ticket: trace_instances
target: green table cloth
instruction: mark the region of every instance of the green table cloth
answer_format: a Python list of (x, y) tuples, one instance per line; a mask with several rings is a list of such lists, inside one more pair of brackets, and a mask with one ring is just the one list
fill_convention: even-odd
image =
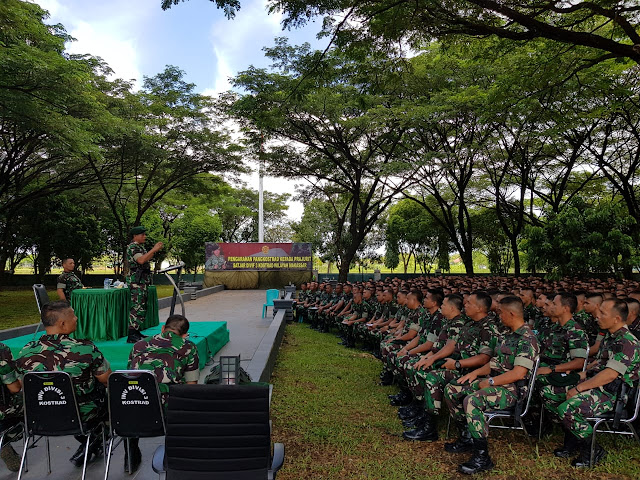
[[(131, 302), (128, 288), (116, 288), (112, 289), (82, 289), (74, 290), (71, 295), (71, 304), (78, 319), (77, 330), (72, 336), (76, 338), (85, 338), (94, 341), (116, 340), (128, 334), (128, 320)], [(149, 286), (146, 318), (142, 329), (153, 327), (159, 324), (157, 293), (155, 286)]]

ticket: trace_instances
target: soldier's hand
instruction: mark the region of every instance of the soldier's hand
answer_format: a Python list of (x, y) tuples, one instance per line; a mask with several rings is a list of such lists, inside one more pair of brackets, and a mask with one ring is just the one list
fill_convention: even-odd
[(478, 386), (479, 389), (483, 389), (488, 387), (490, 386), (488, 380), (489, 379), (485, 379), (480, 382)]
[(576, 387), (574, 387), (567, 391), (566, 398), (568, 400), (570, 399), (578, 393)]
[(443, 365), (444, 368), (448, 370), (454, 370), (455, 368), (455, 360), (449, 358), (448, 357)]
[(154, 251), (158, 251), (162, 249), (163, 248), (163, 244), (162, 242), (158, 242), (154, 245), (153, 249)]
[(586, 376), (587, 372), (585, 371), (581, 371), (579, 374), (580, 380), (585, 380), (586, 378)]
[(477, 377), (474, 373), (470, 373), (463, 376), (457, 380), (457, 383), (460, 384), (470, 383), (474, 381)]
[(540, 367), (537, 372), (540, 375), (546, 375), (552, 372), (551, 368), (547, 367)]

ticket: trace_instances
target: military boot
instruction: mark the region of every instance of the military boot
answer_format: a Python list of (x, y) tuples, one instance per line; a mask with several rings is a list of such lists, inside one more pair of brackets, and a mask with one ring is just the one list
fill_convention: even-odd
[(578, 438), (574, 435), (568, 430), (563, 428), (564, 434), (564, 439), (562, 447), (556, 448), (554, 451), (554, 456), (562, 458), (568, 458), (576, 454), (579, 450), (579, 443)]
[(472, 438), (469, 432), (466, 422), (458, 424), (459, 432), (459, 438), (454, 442), (449, 442), (444, 444), (444, 448), (446, 452), (451, 453), (464, 453), (468, 452), (472, 450), (473, 444)]
[[(84, 463), (85, 453), (85, 446), (86, 436), (75, 436), (76, 440), (80, 441), (80, 445), (69, 460), (75, 467), (82, 467)], [(103, 452), (102, 436), (93, 434), (89, 444), (87, 462), (90, 462), (93, 456), (100, 456)]]
[(571, 463), (572, 466), (580, 468), (588, 468), (596, 466), (599, 463), (605, 458), (607, 453), (604, 448), (597, 444), (595, 445), (594, 450), (593, 462), (591, 462), (591, 436), (587, 439), (579, 439), (578, 442), (580, 452), (578, 457), (574, 459)]
[(394, 378), (393, 372), (389, 371), (390, 370), (385, 370), (380, 376), (380, 385), (383, 386), (388, 386), (393, 384)]
[(0, 451), (0, 457), (4, 462), (9, 470), (12, 472), (18, 472), (20, 467), (21, 459), (20, 455), (16, 452), (10, 444), (5, 444)]
[[(141, 463), (142, 458), (141, 453), (139, 446), (139, 438), (129, 438), (128, 440), (129, 446), (128, 450), (126, 444), (125, 446), (124, 470), (132, 474), (137, 471)], [(131, 463), (129, 466), (129, 450), (131, 451)]]
[(478, 439), (473, 439), (472, 454), (471, 458), (466, 462), (458, 466), (458, 472), (465, 474), (474, 474), (485, 471), (491, 470), (494, 466), (494, 464), (489, 455), (487, 438), (482, 438)]
[(402, 420), (407, 420), (407, 419), (415, 417), (420, 414), (424, 411), (423, 406), (424, 408), (423, 402), (415, 400), (412, 403), (404, 407), (401, 407), (398, 411), (398, 418)]
[(417, 427), (411, 430), (403, 432), (403, 438), (408, 440), (423, 441), (438, 441), (437, 418), (431, 413), (425, 411), (422, 416), (422, 419)]
[(410, 390), (404, 387), (398, 394), (390, 398), (390, 405), (392, 406), (403, 407), (411, 404), (412, 400), (413, 400), (413, 396)]

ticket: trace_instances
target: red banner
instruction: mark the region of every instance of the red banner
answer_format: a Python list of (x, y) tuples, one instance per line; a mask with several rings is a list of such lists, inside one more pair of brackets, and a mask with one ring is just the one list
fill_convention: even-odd
[(312, 270), (311, 243), (207, 243), (205, 247), (205, 270), (213, 271), (226, 270), (253, 270), (262, 271), (285, 270)]

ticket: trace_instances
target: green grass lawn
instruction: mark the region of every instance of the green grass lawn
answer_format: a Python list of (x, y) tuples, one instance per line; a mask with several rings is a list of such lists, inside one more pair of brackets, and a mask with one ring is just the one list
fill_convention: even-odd
[[(403, 429), (396, 416), (396, 408), (389, 406), (387, 395), (396, 391), (394, 387), (377, 386), (381, 363), (368, 354), (338, 346), (335, 335), (317, 333), (301, 324), (288, 325), (272, 380), (274, 391), (272, 404), (273, 442), (284, 442), (286, 452), (284, 468), (278, 474), (279, 480), (297, 480), (305, 478), (320, 480), (346, 479), (389, 480), (470, 478), (456, 472), (458, 464), (467, 460), (467, 455), (448, 454), (443, 450), (446, 416), (441, 416), (441, 440), (433, 443), (404, 441), (401, 436)], [(473, 477), (508, 480), (532, 479), (640, 479), (640, 446), (631, 439), (602, 434), (599, 438), (609, 453), (605, 462), (593, 470), (576, 470), (570, 466), (570, 460), (554, 458), (552, 451), (562, 441), (559, 433), (538, 443), (534, 439), (530, 444), (522, 432), (498, 431), (492, 428), (490, 438), (490, 453), (497, 466), (493, 471)]]
[[(3, 287), (0, 291), (0, 311), (1, 316), (0, 329), (7, 329), (37, 323), (39, 322), (39, 314), (33, 291), (31, 287)], [(158, 299), (172, 295), (173, 289), (172, 285), (158, 285), (156, 287), (158, 294)], [(48, 291), (49, 298), (53, 301), (58, 299), (56, 292), (52, 287)]]

